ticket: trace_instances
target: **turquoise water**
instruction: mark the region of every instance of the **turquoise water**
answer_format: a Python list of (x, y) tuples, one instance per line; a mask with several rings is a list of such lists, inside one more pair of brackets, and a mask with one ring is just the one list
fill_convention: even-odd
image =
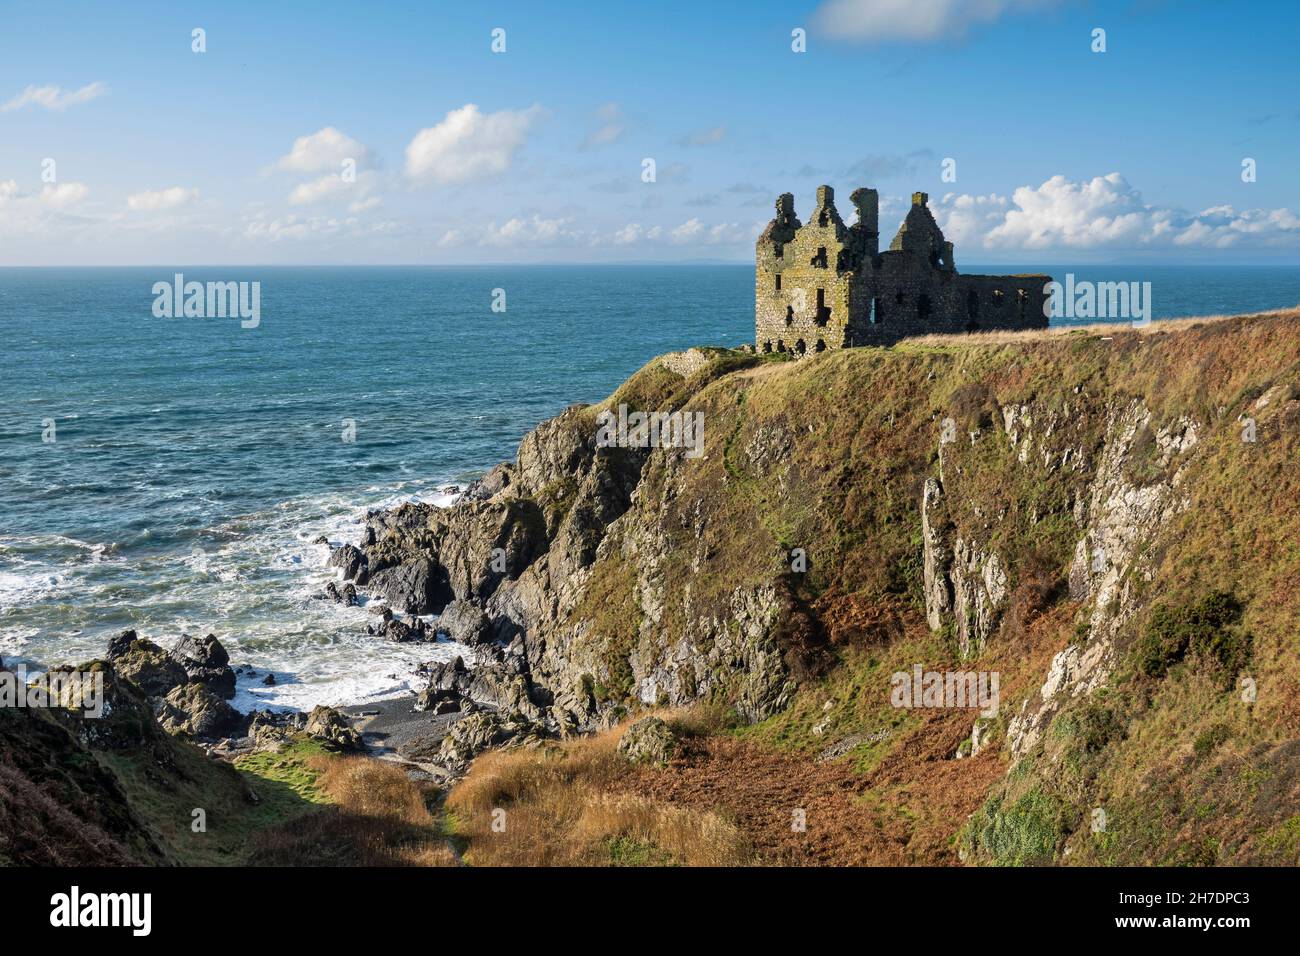
[[(414, 662), (452, 653), (446, 648), (395, 646), (363, 634), (366, 613), (311, 599), (330, 577), (317, 535), (355, 541), (365, 509), (407, 500), (450, 500), (439, 489), (464, 482), (513, 453), (524, 432), (569, 404), (600, 399), (654, 354), (698, 344), (734, 345), (752, 339), (753, 273), (747, 266), (572, 267), (0, 269), (0, 552), (0, 654), (38, 665), (99, 656), (109, 635), (129, 626), (168, 643), (183, 631), (218, 634), (239, 663), (278, 673), (278, 687), (241, 686), (241, 705), (350, 702), (405, 687)], [(1276, 308), (1300, 303), (1300, 269), (1052, 268), (1042, 269), (1060, 278), (1151, 281), (1156, 317)], [(154, 318), (152, 286), (179, 271), (189, 280), (261, 282), (259, 327), (243, 329), (236, 318)], [(505, 291), (505, 312), (492, 311), (494, 289)], [(355, 442), (343, 441), (344, 420), (355, 421)], [(55, 441), (42, 441), (52, 419)], [(1006, 271), (962, 265), (963, 271)]]

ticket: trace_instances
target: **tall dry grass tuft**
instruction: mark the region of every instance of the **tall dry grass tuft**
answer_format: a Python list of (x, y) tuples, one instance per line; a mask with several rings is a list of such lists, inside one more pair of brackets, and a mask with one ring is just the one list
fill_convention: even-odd
[[(714, 814), (667, 806), (641, 797), (612, 794), (611, 785), (628, 772), (628, 766), (616, 751), (625, 726), (555, 747), (487, 753), (476, 759), (467, 776), (450, 792), (446, 804), (458, 834), (469, 841), (465, 859), (473, 865), (504, 866), (596, 866), (659, 863), (693, 866), (730, 866), (754, 864), (755, 857), (735, 826)], [(661, 716), (683, 735), (703, 734), (720, 725), (721, 717), (704, 711), (664, 711)]]
[(417, 827), (434, 825), (435, 821), (427, 806), (425, 796), (399, 765), (366, 756), (316, 758), (311, 766), (320, 773), (317, 784), (343, 811), (360, 816), (382, 819)]
[(276, 828), (259, 837), (260, 846), (252, 861), (255, 865), (286, 866), (454, 866), (460, 863), (427, 805), (434, 795), (410, 780), (400, 765), (369, 757), (330, 757), (313, 759), (310, 766), (320, 774), (316, 786), (331, 799), (331, 804)]

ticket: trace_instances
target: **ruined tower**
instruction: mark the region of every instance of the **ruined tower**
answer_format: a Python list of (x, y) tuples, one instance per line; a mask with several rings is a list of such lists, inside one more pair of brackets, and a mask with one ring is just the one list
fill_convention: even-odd
[(776, 201), (776, 215), (759, 238), (756, 249), (756, 346), (762, 352), (789, 351), (798, 355), (860, 345), (889, 345), (911, 335), (1046, 327), (1047, 275), (980, 276), (957, 273), (952, 243), (947, 241), (928, 207), (928, 194), (917, 192), (897, 234), (884, 253), (879, 248), (879, 198), (876, 189), (857, 188), (850, 198), (856, 210), (856, 221), (847, 227), (836, 210), (832, 188), (819, 186), (815, 206), (806, 225), (797, 218), (792, 194), (784, 194)]

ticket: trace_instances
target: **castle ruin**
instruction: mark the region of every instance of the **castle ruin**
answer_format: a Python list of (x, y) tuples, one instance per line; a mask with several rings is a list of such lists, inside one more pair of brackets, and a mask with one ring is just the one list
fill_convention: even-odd
[(891, 344), (912, 335), (1043, 328), (1048, 324), (1044, 308), (1050, 276), (1039, 274), (1001, 276), (961, 275), (955, 269), (952, 243), (947, 241), (927, 206), (928, 194), (915, 192), (907, 216), (886, 252), (879, 251), (879, 199), (877, 189), (858, 188), (849, 196), (857, 211), (857, 221), (847, 227), (835, 208), (833, 190), (824, 184), (817, 189), (817, 204), (807, 225), (796, 217), (792, 193), (781, 194), (776, 203), (776, 215), (759, 238), (756, 251), (756, 348), (761, 352), (791, 352), (796, 355), (854, 346)]

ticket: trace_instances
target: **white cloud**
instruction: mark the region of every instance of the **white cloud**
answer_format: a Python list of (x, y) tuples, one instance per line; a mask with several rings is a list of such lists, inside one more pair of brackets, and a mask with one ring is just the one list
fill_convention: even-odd
[(71, 239), (83, 235), (97, 225), (77, 207), (90, 196), (90, 189), (84, 183), (72, 182), (45, 185), (39, 192), (22, 192), (14, 179), (0, 182), (0, 236), (10, 236)]
[(481, 244), (494, 246), (575, 244), (584, 241), (583, 234), (572, 228), (572, 218), (548, 218), (535, 215), (527, 219), (514, 217), (498, 227), (495, 222), (489, 224), (480, 239)]
[(613, 242), (618, 245), (623, 245), (634, 244), (640, 240), (645, 233), (641, 225), (637, 223), (630, 223), (620, 229), (613, 235)]
[(626, 129), (623, 111), (618, 103), (608, 103), (597, 109), (596, 114), (599, 124), (586, 138), (582, 144), (583, 148), (591, 148), (615, 142), (621, 138)]
[(671, 230), (671, 237), (673, 242), (681, 244), (697, 241), (705, 232), (705, 225), (697, 218), (692, 218)]
[(378, 183), (377, 173), (363, 172), (350, 180), (337, 173), (328, 173), (321, 177), (298, 185), (289, 193), (288, 200), (289, 205), (307, 205), (335, 201), (349, 201), (350, 211), (358, 212), (378, 206), (382, 201), (379, 196), (373, 195)]
[(1300, 246), (1300, 219), (1289, 209), (1237, 211), (1233, 206), (1221, 205), (1193, 214), (1176, 208), (1151, 205), (1117, 172), (1076, 183), (1058, 174), (1037, 187), (1019, 186), (1010, 197), (946, 194), (933, 210), (948, 239), (961, 248), (1040, 250), (1063, 249), (1138, 249), (1179, 247), (1222, 248)]
[(827, 0), (814, 13), (813, 23), (830, 36), (843, 39), (870, 41), (926, 41), (962, 35), (972, 26), (995, 22), (1005, 14), (1043, 8), (1053, 5), (1056, 0)]
[[(762, 226), (758, 225), (754, 228), (743, 227), (736, 223), (720, 223), (710, 226), (694, 217), (667, 232), (667, 237), (674, 245), (725, 245), (735, 243), (750, 243)], [(634, 221), (615, 231), (608, 239), (615, 245), (631, 245), (643, 242), (655, 243), (665, 236), (664, 230), (657, 225), (646, 229)]]
[(354, 161), (360, 170), (371, 166), (371, 153), (365, 145), (332, 126), (328, 126), (312, 134), (297, 138), (288, 154), (280, 158), (273, 164), (272, 169), (304, 173), (340, 172), (344, 162), (348, 160)]
[(56, 185), (45, 185), (38, 197), (39, 201), (46, 206), (57, 209), (67, 208), (83, 201), (89, 194), (90, 190), (85, 184), (76, 182), (70, 182)]
[(246, 223), (243, 232), (244, 238), (253, 241), (278, 242), (284, 240), (326, 240), (341, 237), (351, 239), (377, 235), (393, 231), (397, 225), (392, 222), (365, 222), (353, 216), (315, 216), (307, 217), (291, 214), (286, 216), (272, 218), (265, 215), (258, 215)]
[(178, 186), (174, 186), (165, 189), (145, 191), (131, 195), (127, 198), (127, 207), (133, 211), (161, 211), (174, 209), (184, 205), (198, 198), (199, 193), (197, 189), (188, 189)]
[(52, 111), (60, 111), (71, 106), (88, 102), (101, 96), (108, 92), (108, 87), (101, 82), (96, 81), (74, 91), (64, 92), (57, 84), (39, 87), (30, 85), (20, 94), (0, 106), (0, 112), (7, 112), (23, 108), (29, 105), (36, 105)]
[(9, 203), (28, 211), (42, 208), (56, 210), (67, 208), (81, 202), (89, 196), (89, 187), (79, 182), (70, 182), (59, 184), (48, 184), (42, 187), (39, 193), (22, 193), (15, 180), (0, 181), (0, 202)]
[(721, 126), (704, 129), (694, 130), (682, 138), (681, 144), (687, 146), (695, 146), (714, 145), (724, 141), (726, 134), (726, 126)]
[(335, 197), (342, 193), (346, 193), (353, 184), (347, 183), (341, 176), (333, 174), (326, 174), (318, 179), (300, 184), (293, 189), (288, 198), (288, 202), (292, 205), (301, 205), (315, 203)]
[(419, 131), (406, 148), (406, 173), (413, 179), (443, 184), (461, 182), (500, 174), (509, 168), (515, 155), (526, 141), (529, 130), (543, 112), (538, 104), (523, 110), (503, 110), (493, 113), (481, 113), (474, 103), (449, 112), (440, 124)]

